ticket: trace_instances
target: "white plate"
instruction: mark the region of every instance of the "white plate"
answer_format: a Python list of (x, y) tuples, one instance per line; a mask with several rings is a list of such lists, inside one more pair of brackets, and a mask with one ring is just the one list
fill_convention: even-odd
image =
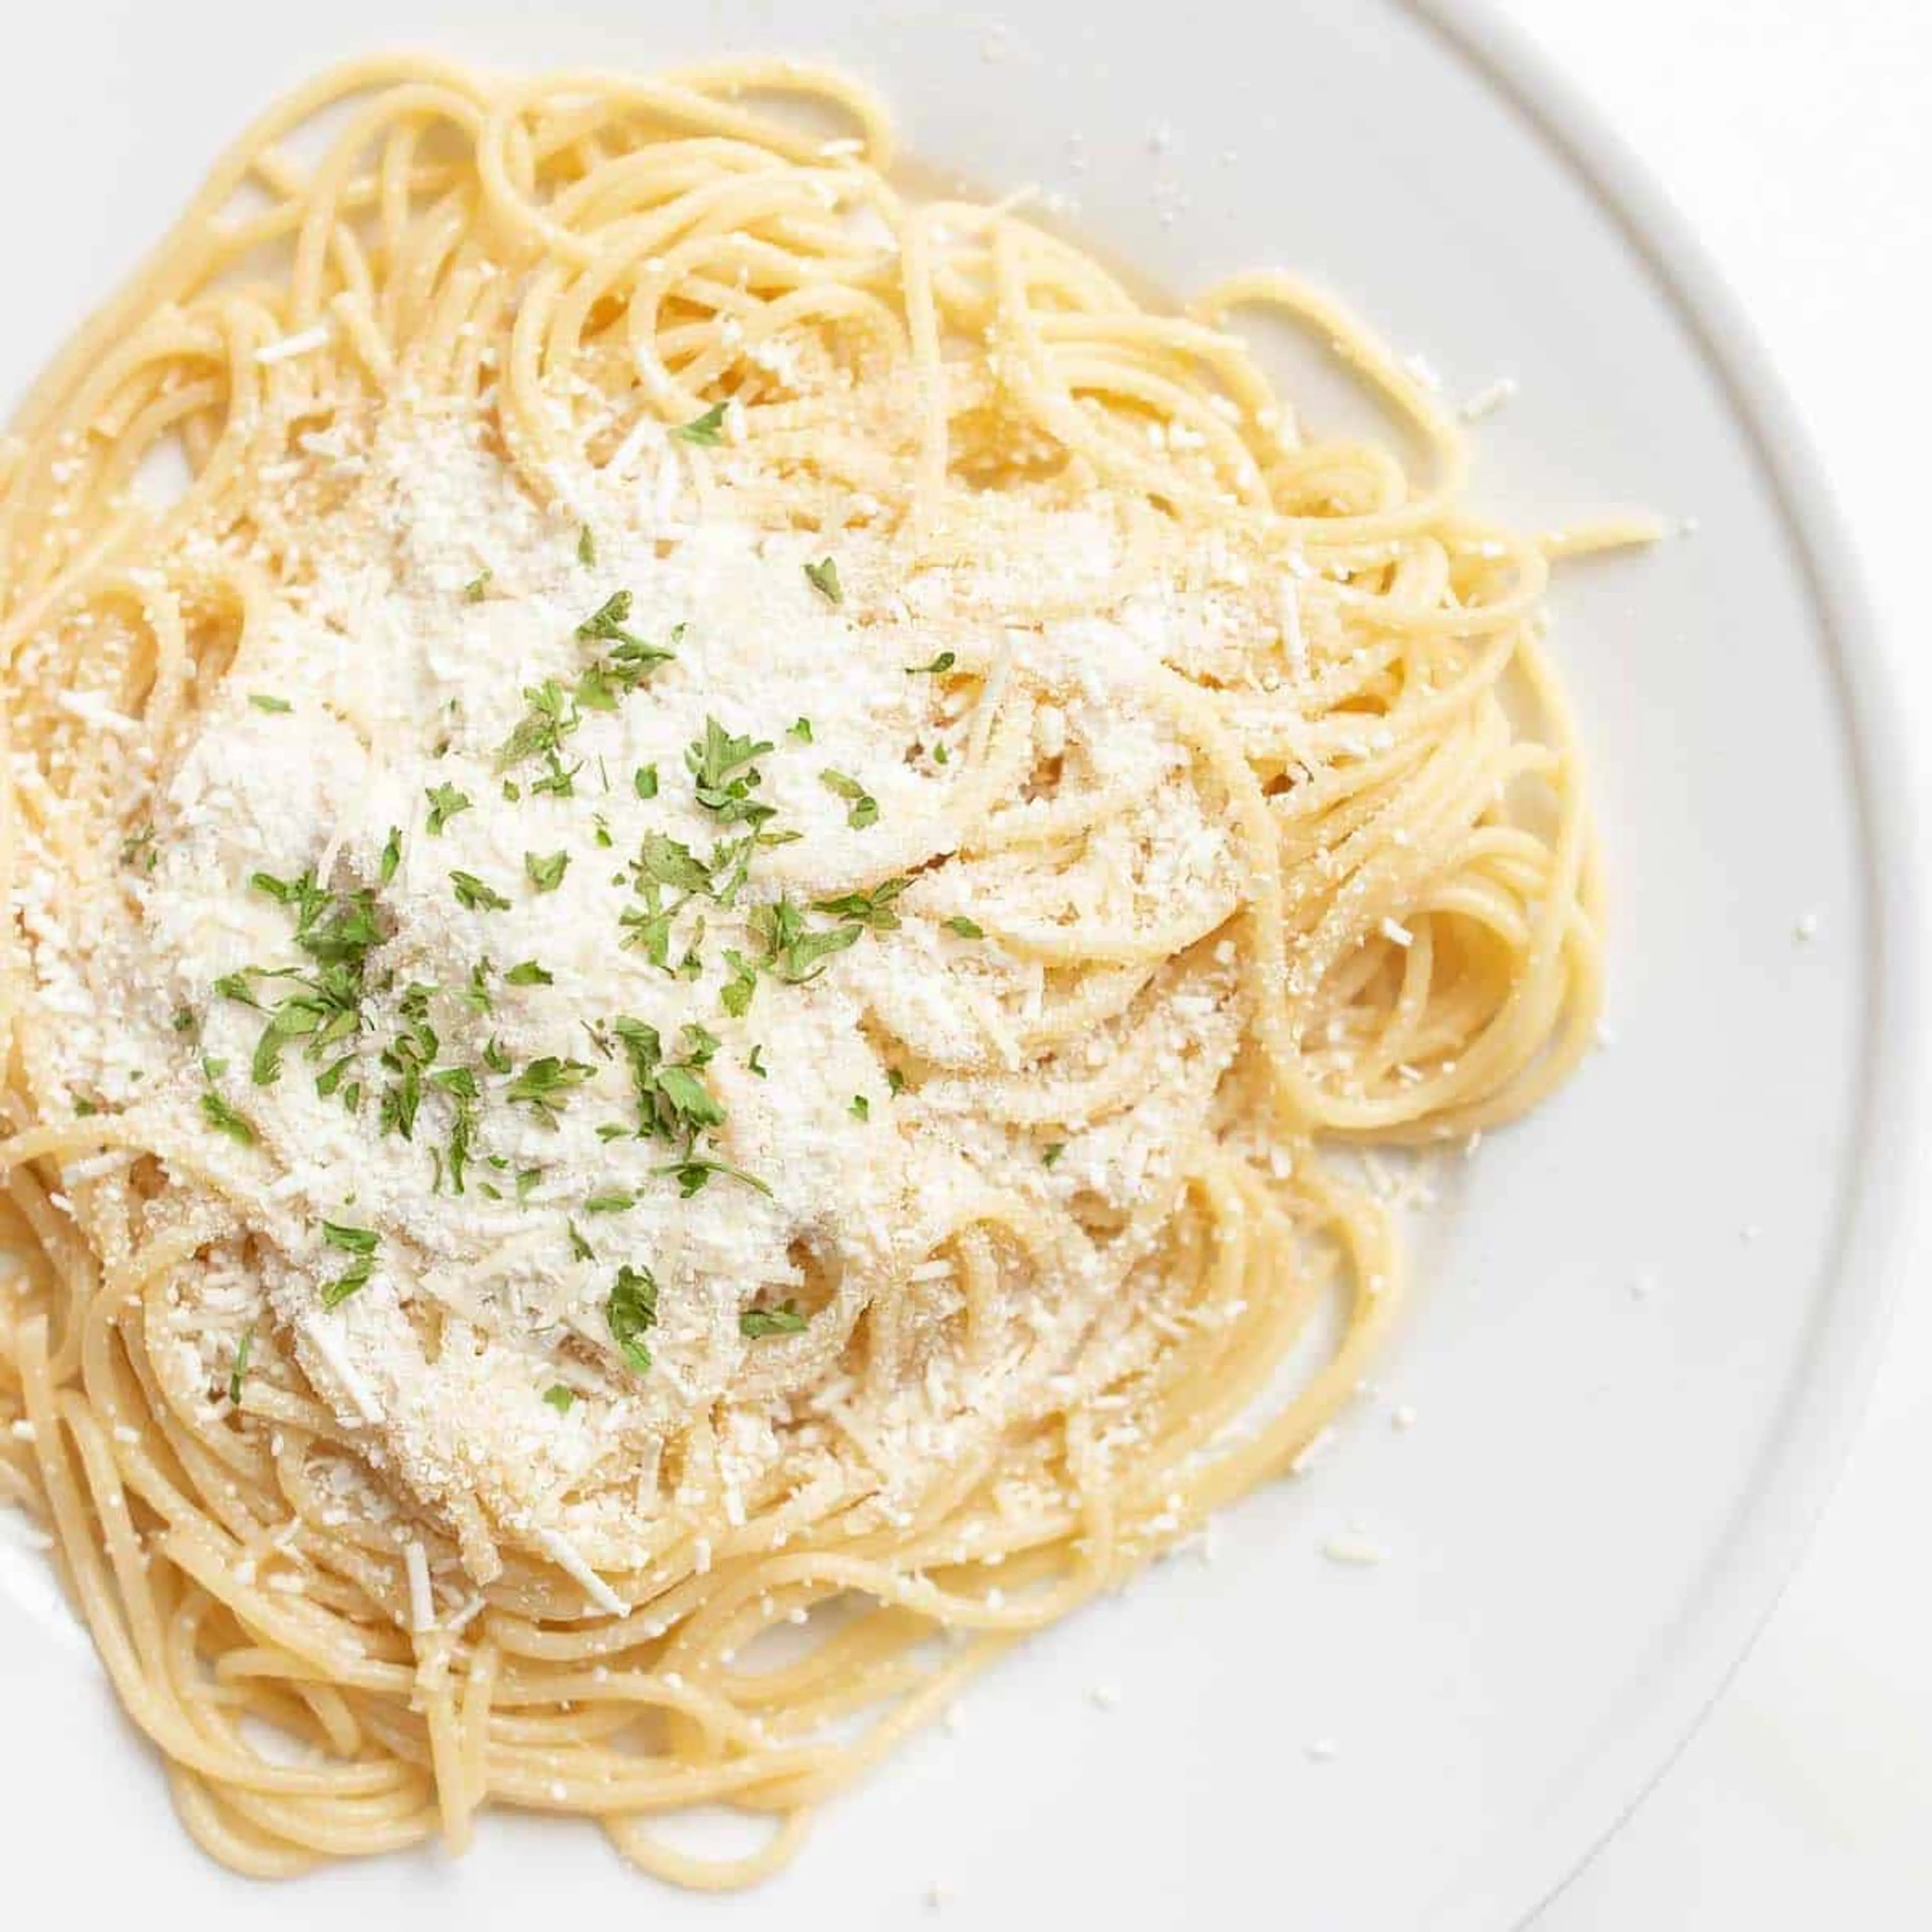
[[(1031, 180), (1078, 196), (1079, 229), (1172, 287), (1270, 257), (1319, 277), (1464, 393), (1508, 373), (1521, 397), (1480, 434), (1480, 495), (1526, 518), (1638, 502), (1698, 518), (1700, 533), (1647, 558), (1564, 572), (1556, 639), (1592, 745), (1612, 870), (1612, 1012), (1618, 1042), (1531, 1125), (1490, 1143), (1457, 1191), (1384, 1381), (1318, 1473), (1241, 1508), (1212, 1568), (1183, 1560), (1035, 1643), (973, 1695), (961, 1732), (923, 1738), (825, 1817), (797, 1868), (760, 1894), (723, 1900), (658, 1895), (626, 1874), (586, 1827), (500, 1819), (460, 1868), (430, 1855), (332, 1871), (267, 1897), (212, 1869), (177, 1836), (157, 1766), (124, 1725), (33, 1564), (0, 1544), (0, 1802), (10, 1842), (0, 1918), (25, 1925), (73, 1904), (184, 1928), (273, 1912), (285, 1932), (331, 1932), (431, 1906), (480, 1927), (608, 1924), (613, 1912), (676, 1928), (897, 1926), (937, 1880), (962, 1926), (1249, 1924), (1492, 1932), (1521, 1921), (1635, 1799), (1690, 1726), (1764, 1612), (1820, 1503), (1879, 1332), (1888, 1231), (1908, 1126), (1913, 928), (1882, 693), (1840, 538), (1749, 335), (1652, 190), (1521, 48), (1463, 8), (1198, 0), (1184, 10), (1039, 0), (1013, 16), (852, 0), (728, 0), (695, 10), (577, 0), (570, 20), (517, 0), (340, 0), (265, 11), (178, 2), (38, 9), (30, 84), (11, 88), (0, 143), (16, 269), (0, 319), (0, 388), (16, 386), (162, 224), (216, 147), (270, 92), (339, 54), (398, 40), (516, 64), (653, 64), (703, 51), (777, 50), (840, 58), (884, 85), (925, 158), (1000, 187)], [(1318, 1546), (1358, 1521), (1395, 1552), (1379, 1570), (1337, 1571)]]

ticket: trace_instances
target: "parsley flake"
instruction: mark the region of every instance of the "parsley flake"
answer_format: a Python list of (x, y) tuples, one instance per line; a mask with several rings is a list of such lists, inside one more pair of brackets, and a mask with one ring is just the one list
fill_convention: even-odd
[(699, 446), (713, 447), (722, 442), (722, 430), (726, 410), (725, 404), (716, 404), (693, 420), (674, 428), (672, 432), (674, 437)]
[(842, 589), (834, 560), (829, 556), (816, 565), (808, 562), (803, 566), (804, 574), (812, 586), (835, 606), (843, 605)]
[(506, 1096), (512, 1102), (528, 1105), (549, 1124), (554, 1125), (562, 1102), (569, 1092), (590, 1078), (595, 1070), (586, 1063), (544, 1055), (529, 1062), (506, 1090)]
[(848, 802), (848, 825), (855, 830), (862, 830), (878, 821), (879, 809), (877, 802), (852, 776), (828, 767), (820, 772), (820, 782), (828, 790)]
[(526, 852), (524, 860), (526, 874), (539, 893), (545, 893), (556, 890), (560, 885), (570, 862), (570, 856), (566, 850), (560, 850), (545, 856)]
[(233, 1357), (227, 1385), (229, 1399), (232, 1406), (239, 1407), (253, 1345), (256, 1324), (252, 1319), (244, 1328), (238, 1340)]
[(426, 826), (429, 833), (440, 835), (450, 818), (472, 807), (472, 801), (468, 795), (457, 788), (446, 783), (426, 788), (425, 795), (431, 806)]
[(748, 1309), (742, 1312), (739, 1321), (741, 1334), (748, 1339), (759, 1339), (773, 1335), (804, 1332), (808, 1326), (807, 1318), (800, 1312), (794, 1301), (788, 1300), (774, 1307)]
[(200, 1104), (204, 1118), (216, 1130), (243, 1146), (253, 1146), (257, 1138), (251, 1124), (218, 1094), (211, 1090), (202, 1094)]
[(512, 902), (473, 874), (455, 869), (449, 873), (454, 896), (459, 904), (468, 910), (496, 910), (508, 909)]
[(606, 1323), (626, 1363), (640, 1372), (648, 1371), (652, 1365), (651, 1352), (642, 1338), (656, 1323), (658, 1286), (648, 1268), (621, 1265), (605, 1304)]

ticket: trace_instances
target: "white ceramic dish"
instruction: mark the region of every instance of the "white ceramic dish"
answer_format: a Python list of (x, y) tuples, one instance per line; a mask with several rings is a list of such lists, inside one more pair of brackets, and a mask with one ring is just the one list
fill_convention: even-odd
[[(660, 63), (731, 49), (834, 57), (884, 85), (925, 159), (1000, 187), (1030, 181), (1078, 197), (1077, 229), (1171, 287), (1273, 258), (1319, 277), (1465, 393), (1507, 373), (1521, 394), (1480, 433), (1480, 495), (1526, 518), (1638, 502), (1698, 519), (1699, 532), (1641, 560), (1577, 568), (1560, 580), (1558, 642), (1593, 746), (1615, 887), (1612, 1012), (1618, 1042), (1534, 1123), (1486, 1147), (1432, 1232), (1414, 1312), (1384, 1376), (1318, 1474), (1255, 1498), (1229, 1522), (1213, 1566), (1182, 1560), (1034, 1645), (972, 1695), (959, 1732), (925, 1738), (826, 1816), (799, 1866), (763, 1893), (727, 1900), (666, 1896), (628, 1875), (586, 1828), (502, 1818), (460, 1868), (430, 1855), (327, 1872), (268, 1897), (208, 1866), (177, 1834), (156, 1763), (123, 1722), (40, 1565), (0, 1532), (0, 1810), (8, 1825), (7, 1923), (86, 1908), (170, 1930), (270, 1910), (286, 1932), (387, 1924), (424, 1907), (507, 1928), (646, 1915), (659, 1927), (900, 1925), (938, 1882), (950, 1924), (1286, 1924), (1355, 1932), (1493, 1932), (1521, 1922), (1640, 1795), (1690, 1727), (1763, 1615), (1820, 1502), (1880, 1331), (1889, 1230), (1910, 1132), (1916, 932), (1896, 758), (1844, 546), (1747, 331), (1652, 190), (1508, 34), (1462, 8), (1203, 0), (1186, 14), (1041, 1), (1012, 16), (866, 0), (723, 0), (670, 20), (619, 0), (578, 0), (568, 21), (510, 0), (332, 0), (296, 10), (128, 3), (49, 10), (0, 133), (0, 168), (38, 191), (9, 209), (10, 260), (34, 266), (0, 314), (0, 390), (10, 394), (164, 221), (220, 142), (276, 88), (345, 52), (400, 42), (514, 65)], [(1379, 1569), (1338, 1570), (1318, 1546), (1350, 1522), (1390, 1546)]]

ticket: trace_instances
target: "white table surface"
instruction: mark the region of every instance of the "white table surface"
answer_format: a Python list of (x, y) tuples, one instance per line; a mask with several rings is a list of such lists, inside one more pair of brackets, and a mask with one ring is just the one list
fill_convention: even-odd
[[(1925, 464), (1932, 424), (1932, 128), (1924, 90), (1932, 64), (1932, 11), (1922, 0), (1509, 0), (1507, 10), (1570, 76), (1660, 178), (1748, 306), (1798, 402), (1859, 549), (1911, 740), (1926, 747), (1911, 778), (1922, 829), (1932, 821), (1932, 647), (1920, 591), (1928, 577)], [(1932, 1475), (1932, 1292), (1922, 1264), (1908, 1280), (1862, 1435), (1807, 1559), (1749, 1660), (1676, 1766), (1599, 1857), (1536, 1922), (1534, 1932), (1667, 1932), (1738, 1927), (1765, 1932), (1840, 1926), (1876, 1932), (1932, 1925), (1932, 1546), (1924, 1498)], [(1932, 1251), (1932, 1218), (1922, 1210), (1914, 1258)]]

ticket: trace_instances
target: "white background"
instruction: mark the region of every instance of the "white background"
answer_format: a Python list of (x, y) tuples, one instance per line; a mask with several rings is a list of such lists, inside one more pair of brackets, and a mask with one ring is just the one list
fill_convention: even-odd
[[(1922, 0), (1840, 0), (1832, 6), (1738, 0), (1510, 0), (1508, 10), (1588, 95), (1659, 177), (1749, 308), (1804, 416), (1859, 550), (1912, 742), (1932, 748), (1932, 668), (1923, 592), (1928, 572), (1927, 458), (1932, 412), (1932, 122), (1924, 89), (1932, 66), (1932, 11)], [(1808, 1558), (1750, 1658), (1677, 1764), (1606, 1850), (1536, 1922), (1534, 1932), (1659, 1932), (1747, 1927), (1760, 1932), (1843, 1926), (1874, 1932), (1932, 1925), (1932, 1304), (1924, 1279), (1903, 1282), (1898, 1318), (1863, 1434)], [(1932, 821), (1932, 748), (1912, 774), (1921, 826)]]

